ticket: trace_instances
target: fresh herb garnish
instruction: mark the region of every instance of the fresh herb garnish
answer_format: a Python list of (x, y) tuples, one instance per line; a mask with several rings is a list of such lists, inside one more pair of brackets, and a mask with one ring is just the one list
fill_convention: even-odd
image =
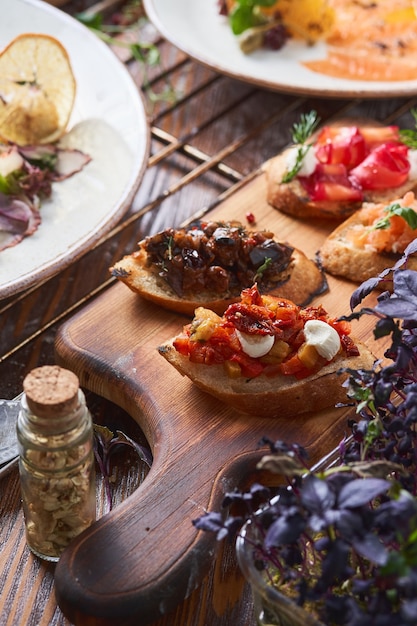
[(264, 24), (266, 21), (265, 17), (259, 12), (259, 7), (272, 7), (276, 2), (276, 0), (237, 0), (236, 3), (229, 16), (229, 20), (233, 34), (235, 35), (239, 35), (248, 29)]
[(407, 223), (413, 230), (417, 229), (417, 214), (415, 210), (409, 207), (403, 207), (399, 204), (394, 202), (387, 206), (384, 210), (386, 214), (375, 222), (372, 226), (370, 230), (381, 230), (388, 229), (390, 225), (391, 218), (394, 216), (398, 216), (404, 219)]
[(403, 143), (412, 149), (417, 149), (417, 108), (415, 108), (410, 111), (414, 119), (415, 127), (414, 129), (401, 129), (399, 132), (400, 139), (402, 143)]
[(292, 142), (297, 145), (297, 150), (295, 163), (291, 170), (284, 175), (282, 179), (282, 183), (288, 183), (295, 177), (300, 170), (304, 159), (312, 144), (306, 144), (307, 141), (316, 129), (320, 121), (315, 110), (314, 110), (306, 114), (301, 114), (300, 122), (294, 123), (292, 131)]
[(263, 263), (259, 267), (254, 277), (255, 282), (262, 279), (263, 275), (272, 263), (272, 258), (270, 257), (266, 257)]
[(167, 241), (167, 257), (169, 261), (171, 261), (173, 257), (173, 251), (174, 241), (174, 237), (171, 235), (170, 235)]
[(177, 94), (167, 81), (165, 89), (160, 94), (153, 90), (149, 74), (149, 69), (162, 65), (159, 49), (154, 43), (147, 41), (139, 41), (133, 42), (121, 39), (117, 35), (129, 33), (137, 34), (140, 27), (147, 19), (145, 15), (141, 0), (133, 0), (123, 8), (123, 14), (118, 17), (118, 24), (106, 24), (102, 13), (91, 13), (87, 11), (76, 14), (76, 18), (87, 27), (103, 41), (109, 45), (128, 49), (133, 58), (141, 64), (144, 73), (143, 88), (151, 103), (154, 104), (159, 101), (176, 102)]

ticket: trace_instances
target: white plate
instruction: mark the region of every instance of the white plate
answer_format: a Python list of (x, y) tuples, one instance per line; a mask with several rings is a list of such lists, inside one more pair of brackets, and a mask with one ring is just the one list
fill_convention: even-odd
[(413, 94), (417, 93), (417, 80), (394, 82), (373, 82), (333, 78), (313, 72), (304, 67), (301, 62), (324, 57), (324, 44), (309, 47), (300, 42), (291, 41), (280, 51), (259, 50), (249, 55), (243, 54), (225, 18), (218, 14), (217, 0), (143, 0), (149, 18), (164, 37), (176, 46), (198, 61), (226, 75), (266, 88), (301, 95), (317, 95), (325, 97), (381, 97)]
[(10, 296), (62, 270), (95, 244), (100, 237), (114, 226), (128, 209), (143, 175), (149, 152), (150, 133), (143, 101), (128, 71), (109, 48), (83, 25), (63, 12), (39, 0), (1, 0), (0, 49), (20, 33), (29, 32), (50, 34), (57, 38), (68, 51), (77, 84), (77, 95), (66, 141), (89, 154), (93, 159), (81, 172), (62, 182), (54, 184), (52, 198), (41, 205), (42, 222), (36, 233), (15, 246), (0, 252), (0, 297)]

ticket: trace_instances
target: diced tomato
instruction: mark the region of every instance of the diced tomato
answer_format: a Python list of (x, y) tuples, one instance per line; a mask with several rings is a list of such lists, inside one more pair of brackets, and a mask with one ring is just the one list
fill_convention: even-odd
[(362, 189), (373, 190), (399, 187), (407, 180), (410, 168), (410, 164), (408, 158), (408, 148), (403, 144), (391, 142), (387, 142), (379, 146), (369, 154), (361, 164), (352, 169), (349, 176), (353, 183), (359, 184)]
[(395, 142), (399, 141), (399, 127), (394, 125), (389, 126), (381, 127), (361, 127), (360, 131), (365, 140), (367, 148), (370, 151), (382, 144), (388, 142)]
[(351, 337), (347, 335), (343, 335), (341, 338), (341, 342), (344, 350), (349, 357), (353, 356), (357, 356), (361, 353)]
[(254, 285), (251, 287), (243, 290), (241, 294), (241, 304), (255, 305), (262, 306), (263, 304), (262, 297), (256, 285)]
[(173, 343), (174, 348), (181, 354), (185, 356), (189, 356), (189, 337), (185, 335), (181, 335), (181, 336), (176, 337)]
[(285, 361), (280, 364), (280, 370), (283, 375), (292, 375), (299, 379), (304, 378), (311, 375), (312, 371), (304, 366), (296, 353), (292, 357)]
[(322, 131), (319, 135), (315, 145), (315, 153), (318, 160), (324, 164), (343, 164), (347, 169), (351, 169), (357, 165), (366, 157), (367, 151), (365, 140), (359, 129), (354, 126), (350, 127), (324, 127)]
[(253, 378), (259, 376), (264, 371), (264, 366), (262, 362), (247, 355), (242, 351), (236, 353), (231, 356), (230, 361), (239, 363), (240, 367), (241, 367), (242, 375), (248, 378)]
[(253, 333), (255, 334), (264, 335), (273, 333), (273, 313), (263, 306), (245, 304), (238, 302), (229, 306), (224, 315), (224, 316), (231, 325), (241, 331), (249, 334)]
[(362, 191), (352, 187), (332, 182), (321, 182), (316, 185), (314, 194), (311, 199), (316, 201), (320, 200), (324, 200), (338, 202), (360, 202), (362, 199)]
[(220, 357), (216, 351), (207, 342), (191, 341), (189, 343), (189, 358), (191, 362), (209, 365), (217, 364), (223, 362), (224, 359)]
[(329, 320), (329, 324), (337, 331), (340, 336), (348, 335), (349, 334), (351, 330), (351, 326), (349, 322), (345, 320)]
[(311, 200), (316, 201), (328, 200), (329, 201), (343, 201), (360, 202), (362, 199), (362, 190), (350, 180), (346, 167), (341, 164), (318, 164), (314, 172), (308, 177), (299, 177), (301, 183), (306, 190)]

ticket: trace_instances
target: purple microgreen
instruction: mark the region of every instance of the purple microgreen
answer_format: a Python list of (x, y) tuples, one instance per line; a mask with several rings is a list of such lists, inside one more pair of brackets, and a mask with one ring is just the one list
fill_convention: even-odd
[(118, 430), (115, 434), (105, 426), (94, 424), (94, 453), (97, 464), (103, 479), (108, 509), (112, 510), (111, 469), (111, 460), (114, 454), (119, 451), (122, 447), (128, 447), (136, 453), (140, 460), (150, 467), (152, 463), (152, 456), (150, 452), (146, 447), (139, 444), (122, 432)]
[(291, 592), (299, 605), (308, 602), (308, 610), (316, 609), (316, 616), (322, 623), (351, 625), (368, 624), (416, 624), (417, 618), (417, 498), (417, 272), (407, 267), (409, 256), (417, 252), (417, 240), (410, 244), (398, 262), (358, 288), (351, 298), (352, 311), (371, 293), (386, 284), (387, 290), (377, 295), (376, 305), (365, 307), (343, 318), (353, 322), (365, 315), (375, 317), (374, 338), (386, 342), (384, 358), (376, 361), (371, 369), (344, 369), (347, 405), (352, 407), (347, 424), (350, 432), (339, 445), (339, 459), (329, 465), (317, 464), (309, 470), (307, 453), (300, 445), (262, 438), (260, 444), (270, 449), (257, 464), (258, 471), (269, 472), (279, 486), (265, 489), (258, 483), (245, 492), (236, 491), (225, 495), (222, 514), (207, 513), (193, 524), (199, 529), (215, 532), (218, 539), (233, 538), (249, 520), (244, 539), (251, 546), (257, 568), (263, 570), (272, 584), (291, 586)]

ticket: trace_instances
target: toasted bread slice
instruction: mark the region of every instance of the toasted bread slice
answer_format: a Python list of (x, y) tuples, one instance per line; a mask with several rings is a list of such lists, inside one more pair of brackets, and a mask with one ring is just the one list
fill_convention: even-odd
[[(400, 257), (406, 245), (414, 238), (411, 232), (397, 252), (378, 249), (379, 239), (387, 240), (392, 239), (399, 248), (400, 236), (394, 232), (390, 235), (386, 230), (375, 231), (377, 237), (374, 245), (368, 244), (360, 248), (352, 235), (370, 227), (365, 220), (366, 211), (373, 208), (377, 209), (381, 203), (365, 203), (362, 208), (338, 226), (327, 238), (321, 247), (318, 255), (324, 270), (330, 274), (346, 278), (354, 282), (359, 283), (376, 276), (387, 268), (392, 267)], [(417, 203), (414, 199), (414, 194), (409, 192), (404, 197), (397, 200), (398, 204), (402, 202), (402, 206), (414, 205), (417, 212)], [(417, 270), (417, 256), (412, 255), (408, 258), (407, 265), (409, 269)], [(381, 282), (381, 288), (385, 288), (385, 284)], [(417, 237), (417, 229), (414, 236)]]
[[(378, 189), (371, 190), (363, 189), (361, 198), (356, 200), (312, 200), (300, 181), (297, 177), (288, 182), (282, 182), (283, 178), (288, 172), (288, 159), (295, 146), (289, 146), (283, 152), (272, 158), (264, 164), (263, 168), (265, 172), (267, 200), (270, 205), (279, 210), (300, 219), (321, 218), (328, 220), (343, 221), (351, 215), (362, 206), (363, 202), (388, 203), (393, 198), (403, 196), (406, 192), (417, 188), (417, 178), (411, 175), (403, 184), (394, 188)], [(381, 133), (384, 127), (378, 123), (363, 119), (354, 120), (348, 119), (340, 119), (331, 124), (326, 124), (329, 128), (342, 126), (347, 127), (356, 127), (376, 131), (381, 127)], [(321, 131), (316, 131), (308, 142), (313, 144)]]
[[(211, 309), (220, 314), (224, 312), (228, 305), (239, 300), (241, 289), (252, 285), (253, 281), (232, 292), (228, 290), (221, 293), (217, 290), (210, 288), (210, 284), (205, 288), (201, 288), (197, 291), (185, 291), (180, 296), (161, 274), (161, 265), (152, 263), (142, 241), (138, 251), (123, 258), (110, 268), (110, 272), (132, 290), (147, 299), (167, 309), (192, 316), (197, 306), (203, 306)], [(286, 267), (275, 274), (273, 284), (269, 283), (263, 285), (262, 280), (258, 280), (258, 287), (262, 293), (270, 293), (293, 301), (300, 306), (308, 304), (312, 298), (326, 290), (327, 286), (324, 274), (315, 261), (310, 259), (301, 251), (291, 246)]]
[(262, 374), (256, 378), (248, 379), (243, 377), (231, 378), (226, 375), (222, 365), (207, 365), (194, 363), (175, 349), (171, 340), (158, 348), (160, 354), (184, 376), (188, 377), (199, 388), (239, 411), (260, 417), (289, 418), (306, 413), (319, 411), (347, 400), (346, 389), (341, 385), (347, 376), (338, 373), (340, 369), (346, 367), (356, 369), (371, 369), (375, 359), (367, 347), (356, 340), (354, 341), (360, 351), (360, 356), (344, 357), (338, 356), (330, 363), (324, 366), (319, 372), (299, 381), (291, 376), (279, 376), (269, 377)]

